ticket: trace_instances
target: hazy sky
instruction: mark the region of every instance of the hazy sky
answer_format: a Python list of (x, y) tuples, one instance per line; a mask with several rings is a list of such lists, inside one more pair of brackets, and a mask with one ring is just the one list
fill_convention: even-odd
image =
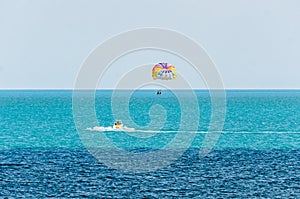
[(222, 77), (226, 88), (300, 88), (300, 0), (226, 0), (209, 0), (205, 1), (195, 0), (171, 0), (167, 1), (157, 0), (109, 0), (105, 1), (67, 0), (62, 1), (56, 0), (0, 0), (0, 88), (73, 88), (74, 82), (81, 65), (90, 52), (100, 43), (117, 34), (134, 28), (151, 27), (160, 27), (176, 30), (192, 38), (203, 46), (216, 64)]

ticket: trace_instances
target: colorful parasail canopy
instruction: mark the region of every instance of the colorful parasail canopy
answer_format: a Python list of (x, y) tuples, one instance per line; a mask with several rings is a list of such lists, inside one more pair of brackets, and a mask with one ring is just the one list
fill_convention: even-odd
[(158, 79), (165, 80), (171, 80), (176, 79), (177, 75), (177, 73), (176, 68), (172, 65), (162, 62), (164, 63), (159, 63), (154, 66), (152, 70), (152, 76), (154, 80)]

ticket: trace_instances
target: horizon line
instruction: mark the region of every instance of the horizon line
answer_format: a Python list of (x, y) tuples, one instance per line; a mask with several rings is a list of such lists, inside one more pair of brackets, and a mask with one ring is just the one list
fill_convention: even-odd
[[(85, 91), (94, 90), (168, 90), (170, 89), (152, 88), (134, 89), (129, 89), (131, 88), (126, 89), (122, 88), (123, 89), (106, 88), (88, 89), (83, 89), (65, 88), (0, 88), (0, 91), (23, 91), (21, 90), (28, 91), (45, 91), (49, 90), (56, 91), (72, 91), (74, 90), (81, 91), (87, 90)], [(189, 89), (183, 88), (176, 88), (171, 90), (201, 90), (205, 91), (212, 90), (246, 90), (244, 91), (251, 90), (276, 90), (280, 91), (289, 90), (300, 90), (300, 88), (223, 88), (225, 89), (215, 88), (210, 89), (208, 88), (193, 88)]]

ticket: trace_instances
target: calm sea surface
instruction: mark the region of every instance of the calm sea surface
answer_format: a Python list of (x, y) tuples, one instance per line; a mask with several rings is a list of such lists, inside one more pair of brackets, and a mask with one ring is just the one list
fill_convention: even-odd
[[(194, 134), (194, 138), (189, 148), (178, 159), (168, 166), (154, 171), (141, 173), (127, 173), (109, 167), (90, 154), (77, 132), (73, 118), (72, 103), (72, 91), (28, 91), (0, 91), (0, 198), (10, 197), (39, 198), (49, 197), (136, 198), (170, 198), (174, 197), (191, 198), (300, 198), (300, 91), (226, 91), (226, 116), (223, 131), (212, 151), (205, 158), (199, 158), (199, 151), (209, 128), (212, 106), (208, 91), (195, 91), (197, 97), (200, 114), (198, 128)], [(86, 130), (86, 135), (103, 134), (117, 147), (123, 150), (141, 154), (161, 149), (179, 134), (191, 132), (179, 131), (182, 115), (180, 102), (172, 92), (164, 90), (162, 95), (156, 95), (156, 91), (146, 90), (133, 92), (127, 104), (120, 99), (119, 108), (129, 107), (130, 117), (139, 128), (128, 125), (130, 121), (124, 120), (122, 115), (114, 115), (111, 108), (112, 98), (112, 91), (97, 91), (95, 95), (95, 111), (98, 122), (97, 127), (107, 129), (103, 132)], [(121, 119), (126, 126), (135, 128), (135, 133), (140, 135), (156, 131), (155, 135), (145, 138), (140, 138), (127, 133), (108, 130), (116, 119)], [(158, 133), (155, 128), (149, 129), (147, 125), (151, 124), (151, 119), (164, 122)], [(165, 112), (165, 119), (159, 114), (155, 117), (156, 112), (161, 113)], [(128, 96), (132, 92), (122, 91), (124, 96)], [(159, 160), (163, 161), (163, 157), (156, 157), (155, 161)], [(95, 127), (87, 124), (86, 129)], [(148, 111), (154, 113), (151, 118)]]

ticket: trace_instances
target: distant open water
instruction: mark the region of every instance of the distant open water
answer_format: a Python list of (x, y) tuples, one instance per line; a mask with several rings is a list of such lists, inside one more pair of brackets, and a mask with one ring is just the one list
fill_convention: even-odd
[[(194, 141), (189, 149), (179, 159), (169, 166), (153, 172), (134, 174), (129, 174), (109, 168), (90, 155), (82, 143), (76, 131), (72, 114), (72, 91), (0, 91), (0, 198), (11, 197), (37, 198), (54, 197), (156, 198), (184, 197), (209, 198), (300, 198), (300, 91), (227, 91), (227, 113), (223, 132), (217, 144), (207, 157), (199, 159), (198, 155), (201, 144), (209, 126), (211, 106), (208, 91), (196, 91), (199, 103), (200, 113), (200, 124)], [(180, 107), (177, 100), (171, 92), (164, 92), (162, 96), (157, 96), (154, 91), (137, 91), (132, 96), (129, 104), (131, 117), (140, 126), (146, 125), (151, 121), (148, 112), (150, 107), (155, 104), (161, 104), (167, 110), (167, 122), (159, 136), (160, 142), (150, 140), (145, 144), (129, 136), (121, 136), (114, 132), (105, 132), (108, 137), (119, 146), (126, 146), (126, 150), (142, 153), (152, 148), (160, 148), (174, 137), (179, 127), (180, 119)], [(112, 91), (97, 91), (95, 108), (100, 126), (107, 127), (111, 126), (115, 119), (110, 108)]]

